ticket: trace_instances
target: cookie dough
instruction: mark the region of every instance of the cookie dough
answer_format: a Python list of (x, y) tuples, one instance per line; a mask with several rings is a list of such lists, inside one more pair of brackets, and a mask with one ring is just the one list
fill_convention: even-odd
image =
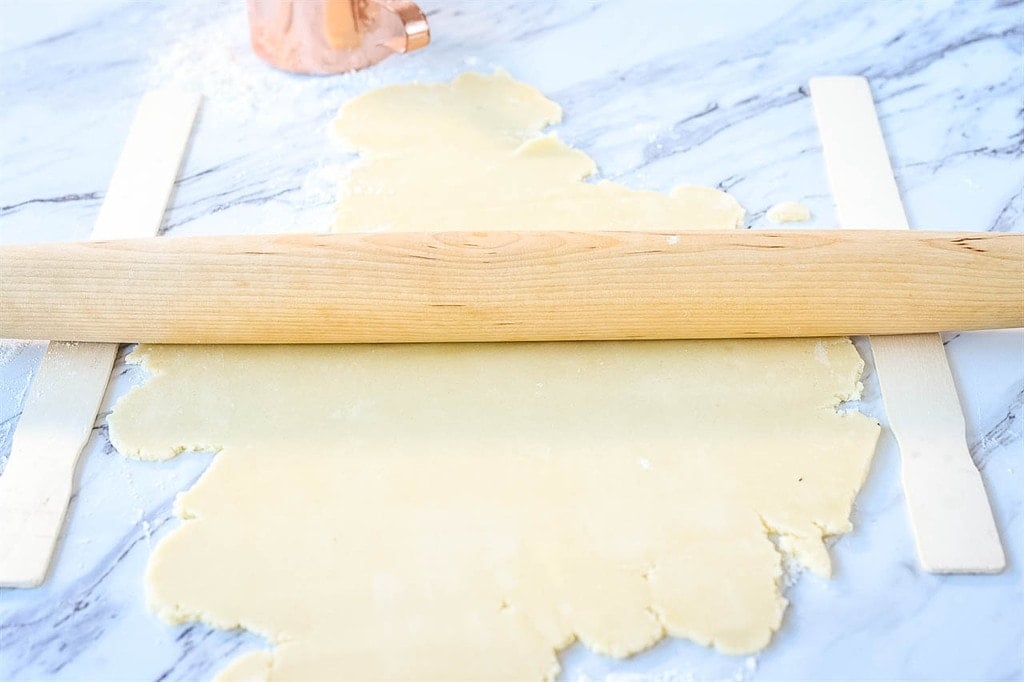
[[(577, 639), (598, 652), (626, 657), (669, 634), (738, 654), (764, 648), (779, 625), (787, 602), (780, 593), (783, 552), (824, 576), (831, 570), (822, 537), (850, 531), (849, 512), (874, 450), (879, 426), (859, 413), (836, 411), (840, 402), (857, 396), (863, 362), (847, 339), (799, 340), (251, 347), (142, 346), (131, 356), (153, 375), (119, 402), (109, 421), (111, 441), (124, 453), (148, 459), (168, 458), (184, 450), (217, 449), (213, 463), (193, 488), (177, 497), (175, 511), (183, 523), (155, 548), (145, 579), (150, 607), (170, 622), (199, 620), (219, 628), (242, 627), (264, 635), (273, 648), (244, 655), (224, 668), (222, 679), (546, 679), (558, 674), (557, 651)], [(711, 188), (684, 188), (668, 196), (582, 181), (594, 162), (540, 131), (559, 116), (558, 107), (531, 88), (502, 75), (462, 75), (451, 85), (402, 85), (369, 93), (343, 108), (337, 131), (365, 155), (343, 188), (336, 229), (496, 228), (621, 229), (737, 226), (743, 214), (734, 200)]]
[(767, 211), (766, 216), (768, 220), (774, 223), (799, 222), (804, 222), (810, 220), (811, 214), (807, 207), (795, 201), (784, 201), (774, 205)]
[(561, 121), (561, 108), (533, 88), (499, 72), (493, 76), (465, 73), (451, 83), (390, 86), (370, 92), (346, 104), (333, 124), (334, 135), (361, 155), (340, 191), (334, 228), (337, 232), (465, 230), (665, 230), (740, 227), (744, 212), (736, 200), (724, 193), (708, 187), (680, 186), (668, 194), (632, 189), (610, 181), (582, 182), (597, 171), (594, 160), (551, 135), (541, 135), (545, 126)]

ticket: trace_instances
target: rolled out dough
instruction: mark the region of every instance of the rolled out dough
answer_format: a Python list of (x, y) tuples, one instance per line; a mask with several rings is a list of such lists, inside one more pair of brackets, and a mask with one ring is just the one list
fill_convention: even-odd
[[(860, 413), (837, 413), (837, 404), (858, 394), (862, 361), (847, 339), (799, 340), (365, 346), (218, 347), (142, 346), (132, 356), (154, 375), (119, 402), (109, 421), (111, 440), (122, 453), (157, 460), (191, 449), (217, 449), (219, 454), (195, 486), (178, 497), (175, 511), (184, 521), (153, 552), (146, 580), (149, 606), (170, 622), (200, 620), (220, 628), (242, 627), (264, 635), (274, 648), (244, 655), (223, 669), (222, 679), (543, 679), (557, 675), (557, 651), (578, 638), (594, 650), (622, 657), (650, 646), (667, 633), (740, 654), (766, 646), (787, 605), (779, 590), (782, 551), (824, 576), (831, 570), (822, 536), (847, 532), (850, 507), (869, 466), (879, 427)], [(337, 230), (499, 227), (577, 229), (735, 227), (743, 214), (734, 200), (714, 189), (686, 188), (665, 196), (580, 179), (594, 168), (589, 157), (539, 133), (560, 111), (534, 89), (499, 75), (463, 75), (451, 85), (400, 85), (363, 95), (342, 109), (336, 129), (364, 155), (341, 192)]]

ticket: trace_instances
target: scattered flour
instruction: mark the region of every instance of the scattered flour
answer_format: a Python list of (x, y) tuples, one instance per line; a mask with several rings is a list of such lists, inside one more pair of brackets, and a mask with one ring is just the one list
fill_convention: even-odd
[(15, 340), (1, 340), (0, 345), (0, 402), (5, 408), (0, 415), (0, 475), (6, 466), (13, 444), (13, 437), (20, 411), (46, 348), (46, 343)]

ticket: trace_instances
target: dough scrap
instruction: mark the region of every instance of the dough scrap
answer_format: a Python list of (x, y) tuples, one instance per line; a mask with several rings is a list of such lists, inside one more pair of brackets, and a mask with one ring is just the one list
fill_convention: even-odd
[(794, 201), (784, 201), (774, 205), (767, 211), (766, 216), (768, 220), (775, 223), (798, 222), (803, 222), (807, 221), (811, 218), (811, 214), (808, 208), (802, 204)]
[[(871, 462), (879, 426), (858, 412), (837, 413), (838, 403), (858, 396), (863, 362), (847, 338), (738, 341), (236, 347), (140, 346), (131, 357), (153, 375), (119, 402), (109, 420), (111, 441), (123, 454), (162, 460), (186, 450), (219, 450), (199, 482), (176, 499), (175, 512), (184, 521), (154, 549), (146, 577), (147, 603), (168, 622), (200, 620), (219, 628), (243, 627), (267, 637), (273, 650), (242, 655), (224, 669), (222, 679), (550, 679), (558, 673), (557, 651), (577, 639), (599, 652), (623, 657), (655, 644), (665, 633), (740, 654), (763, 648), (779, 626), (787, 603), (780, 593), (781, 550), (824, 576), (831, 570), (822, 537), (850, 531), (849, 510)], [(557, 106), (507, 76), (462, 75), (452, 86), (400, 85), (364, 95), (343, 108), (337, 126), (365, 156), (342, 191), (337, 230), (369, 224), (388, 229), (495, 227), (570, 229), (736, 227), (743, 213), (734, 200), (715, 189), (689, 188), (669, 196), (580, 181), (592, 161), (539, 131), (558, 116)], [(415, 143), (410, 118), (434, 132), (434, 142)], [(429, 210), (409, 204), (419, 191), (431, 195)], [(550, 192), (529, 180), (536, 173), (560, 190)], [(487, 183), (472, 174), (485, 166)]]

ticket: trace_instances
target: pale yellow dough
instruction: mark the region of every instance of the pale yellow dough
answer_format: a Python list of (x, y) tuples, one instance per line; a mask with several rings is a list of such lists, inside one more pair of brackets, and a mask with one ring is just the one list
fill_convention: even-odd
[(811, 216), (809, 209), (804, 205), (794, 201), (784, 201), (774, 205), (767, 211), (766, 216), (768, 220), (775, 223), (798, 222), (804, 222), (809, 220)]
[[(549, 679), (558, 673), (556, 652), (578, 638), (594, 650), (622, 657), (645, 648), (667, 633), (736, 653), (760, 650), (779, 626), (787, 601), (780, 595), (781, 549), (824, 576), (830, 561), (821, 536), (847, 532), (851, 505), (869, 466), (879, 426), (859, 413), (837, 414), (839, 402), (857, 396), (863, 363), (848, 339), (803, 340), (532, 344), (279, 347), (142, 347), (132, 355), (154, 374), (119, 403), (109, 421), (111, 439), (121, 452), (150, 459), (165, 459), (185, 449), (219, 449), (207, 472), (175, 505), (183, 523), (154, 550), (145, 585), (150, 606), (169, 621), (201, 620), (220, 628), (243, 627), (264, 635), (274, 648), (244, 655), (223, 670), (224, 680)], [(714, 189), (688, 188), (671, 197), (578, 180), (594, 166), (585, 155), (538, 134), (560, 111), (535, 90), (502, 76), (463, 75), (451, 86), (402, 85), (367, 94), (344, 107), (337, 124), (343, 137), (367, 154), (342, 192), (337, 228), (545, 228), (574, 229), (736, 227), (743, 213), (732, 199)]]
[(745, 211), (726, 193), (707, 187), (679, 186), (668, 195), (650, 191), (630, 189), (612, 182), (580, 182), (597, 171), (593, 159), (553, 137), (539, 134), (547, 125), (561, 121), (561, 108), (534, 89), (500, 72), (491, 77), (467, 72), (450, 84), (390, 86), (373, 91), (346, 104), (332, 126), (337, 137), (362, 154), (341, 189), (334, 228), (339, 232), (462, 230), (638, 230), (718, 229), (739, 227)]

